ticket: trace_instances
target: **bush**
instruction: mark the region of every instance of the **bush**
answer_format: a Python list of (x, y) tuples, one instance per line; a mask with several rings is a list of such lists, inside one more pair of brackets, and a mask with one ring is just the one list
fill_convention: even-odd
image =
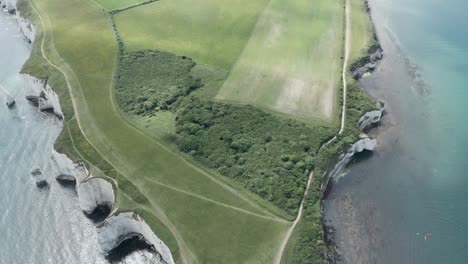
[(248, 189), (293, 215), (296, 213), (304, 191), (308, 175), (314, 164), (314, 157), (320, 145), (334, 133), (336, 129), (322, 125), (314, 125), (291, 119), (286, 119), (248, 105), (239, 106), (209, 101), (195, 96), (189, 96), (178, 104), (176, 119), (176, 129), (177, 137), (175, 141), (180, 151), (188, 153), (201, 163), (216, 170), (223, 175), (235, 179)]

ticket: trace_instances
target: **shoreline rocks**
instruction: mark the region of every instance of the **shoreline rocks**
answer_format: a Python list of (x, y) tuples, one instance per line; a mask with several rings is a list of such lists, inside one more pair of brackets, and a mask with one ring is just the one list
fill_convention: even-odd
[(368, 55), (359, 59), (354, 63), (350, 66), (350, 70), (354, 79), (358, 80), (363, 77), (366, 73), (374, 71), (377, 65), (377, 62), (381, 60), (382, 59), (384, 54), (382, 49), (379, 44), (376, 44), (369, 48)]
[(169, 248), (154, 234), (141, 216), (133, 212), (125, 212), (123, 213), (115, 214), (107, 219), (102, 226), (98, 227), (98, 241), (107, 258), (113, 261), (117, 261), (125, 257), (127, 255), (120, 253), (133, 252), (139, 250), (148, 250), (155, 254), (157, 259), (156, 264), (173, 264), (174, 262)]
[(364, 132), (368, 132), (371, 129), (379, 125), (382, 117), (384, 113), (384, 109), (383, 108), (379, 110), (374, 110), (366, 113), (359, 119), (358, 123), (360, 127), (360, 129), (364, 131)]
[(4, 9), (8, 12), (13, 15), (16, 13), (16, 6), (17, 0), (0, 0), (0, 7)]
[(42, 112), (46, 112), (52, 114), (61, 120), (63, 120), (64, 116), (60, 105), (58, 96), (47, 83), (47, 79), (41, 79), (33, 77), (29, 75), (23, 75), (23, 79), (25, 86), (25, 97), (30, 103), (36, 107)]
[(31, 170), (30, 174), (36, 179), (36, 186), (41, 190), (48, 190), (50, 189), (50, 185), (43, 175), (42, 170), (38, 167), (33, 167)]
[(11, 109), (15, 106), (16, 102), (14, 98), (10, 95), (7, 94), (6, 97), (6, 103), (7, 107)]
[(79, 203), (81, 208), (85, 215), (96, 223), (100, 223), (108, 217), (111, 212), (114, 205), (114, 194), (112, 184), (105, 180), (100, 178), (91, 178), (78, 184), (78, 189)]

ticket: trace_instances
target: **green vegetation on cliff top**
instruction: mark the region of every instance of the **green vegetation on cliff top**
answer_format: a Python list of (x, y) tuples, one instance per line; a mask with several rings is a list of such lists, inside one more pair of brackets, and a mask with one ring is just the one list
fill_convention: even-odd
[[(305, 122), (245, 105), (239, 106), (210, 101), (216, 94), (250, 37), (258, 17), (262, 15), (267, 1), (236, 1), (228, 6), (209, 0), (202, 1), (195, 6), (179, 1), (176, 10), (173, 2), (161, 1), (117, 13), (117, 26), (127, 49), (118, 49), (111, 17), (97, 7), (96, 1), (108, 11), (128, 7), (124, 1), (97, 0), (93, 3), (80, 0), (33, 0), (29, 3), (38, 13), (38, 17), (23, 0), (19, 3), (24, 14), (34, 14), (31, 18), (39, 28), (38, 39), (35, 43), (32, 56), (23, 71), (39, 77), (49, 77), (49, 82), (60, 95), (67, 121), (55, 147), (75, 160), (83, 160), (95, 175), (113, 180), (117, 195), (117, 207), (122, 211), (135, 210), (142, 214), (153, 229), (169, 246), (178, 263), (271, 263), (290, 223), (284, 219), (291, 219), (298, 207), (308, 173), (313, 166), (322, 173), (334, 155), (359, 135), (357, 124), (352, 123), (339, 141), (316, 154), (319, 146), (336, 132), (336, 122), (326, 123), (314, 120)], [(319, 263), (323, 256), (321, 218), (318, 202), (322, 177), (315, 177), (306, 207), (304, 219), (295, 231), (283, 263)], [(349, 89), (347, 121), (352, 122), (373, 105), (356, 84)], [(175, 15), (177, 23), (167, 23), (175, 20), (167, 15)], [(144, 23), (156, 19), (161, 23)], [(129, 33), (128, 28), (139, 29)], [(42, 55), (41, 49), (42, 37), (44, 42)], [(142, 120), (151, 120), (145, 125)], [(128, 1), (134, 4), (142, 1)]]

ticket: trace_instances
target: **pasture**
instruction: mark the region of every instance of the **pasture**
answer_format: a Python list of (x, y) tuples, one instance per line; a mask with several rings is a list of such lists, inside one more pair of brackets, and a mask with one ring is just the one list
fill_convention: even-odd
[(229, 71), (238, 58), (251, 34), (257, 20), (269, 1), (265, 0), (235, 0), (227, 2), (216, 0), (202, 0), (195, 3), (190, 0), (171, 0), (169, 1), (159, 1), (122, 12), (115, 15), (116, 25), (128, 50), (132, 51), (146, 49), (152, 49), (170, 52), (180, 56), (184, 55), (193, 59), (198, 63), (219, 67)]
[[(71, 140), (64, 140), (62, 144), (72, 144), (78, 156), (85, 150), (92, 166), (98, 167), (108, 163), (112, 168), (105, 174), (117, 180), (119, 196), (127, 197), (121, 209), (138, 209), (147, 212), (160, 221), (149, 221), (157, 235), (162, 225), (170, 231), (179, 249), (182, 263), (271, 263), (280, 240), (290, 223), (271, 213), (269, 204), (256, 199), (251, 199), (252, 195), (235, 183), (195, 166), (180, 154), (174, 152), (130, 125), (122, 118), (113, 98), (113, 76), (117, 54), (117, 47), (109, 17), (90, 2), (78, 0), (31, 0), (31, 4), (37, 11), (44, 27), (44, 39), (43, 54), (51, 65), (55, 65), (65, 77), (73, 101), (75, 118), (83, 136), (73, 128), (70, 134)], [(38, 27), (42, 24), (37, 20)]]
[(309, 119), (313, 117), (325, 119), (331, 119), (336, 106), (336, 96), (338, 89), (342, 49), (343, 27), (343, 6), (341, 1), (331, 0), (310, 1), (306, 0), (291, 1), (277, 0), (272, 0), (260, 18), (245, 48), (216, 97), (218, 100), (251, 104), (297, 117)]
[(371, 19), (369, 15), (366, 10), (362, 0), (350, 0), (351, 12), (351, 23), (352, 31), (351, 40), (350, 59), (350, 63), (361, 57), (367, 54), (368, 49), (373, 43), (373, 27)]

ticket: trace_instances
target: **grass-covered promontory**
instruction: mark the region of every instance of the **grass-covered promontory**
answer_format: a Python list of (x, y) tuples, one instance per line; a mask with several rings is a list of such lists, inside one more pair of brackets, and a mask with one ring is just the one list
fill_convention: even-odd
[(79, 0), (33, 0), (28, 3), (33, 7), (33, 20), (43, 34), (36, 44), (26, 72), (39, 76), (56, 76), (61, 82), (52, 83), (68, 90), (73, 108), (66, 116), (70, 130), (63, 129), (60, 142), (61, 149), (76, 159), (86, 159), (89, 166), (102, 176), (117, 179), (116, 191), (119, 196), (117, 207), (124, 210), (135, 210), (151, 214), (146, 218), (156, 234), (169, 234), (166, 239), (177, 260), (182, 263), (268, 263), (272, 261), (278, 242), (287, 228), (288, 222), (270, 212), (268, 203), (256, 201), (244, 188), (194, 164), (156, 140), (143, 134), (124, 120), (113, 99), (113, 83), (119, 49), (109, 16), (91, 2)]
[[(270, 6), (266, 0), (225, 2), (205, 0), (194, 3), (184, 0), (161, 0), (138, 6), (139, 1), (128, 0), (139, 7), (125, 9), (127, 1), (87, 0), (21, 0), (26, 6), (33, 7), (31, 18), (39, 28), (39, 36), (25, 71), (40, 77), (48, 77), (54, 89), (59, 89), (67, 121), (56, 146), (75, 160), (83, 160), (94, 174), (112, 180), (117, 194), (117, 207), (121, 210), (135, 210), (142, 214), (153, 229), (169, 246), (177, 263), (272, 263), (299, 205), (310, 170), (324, 168), (334, 154), (358, 136), (357, 124), (350, 124), (348, 132), (335, 144), (317, 153), (319, 146), (338, 131), (338, 112), (327, 121), (284, 114), (247, 105), (236, 105), (214, 99), (249, 42), (259, 19)], [(321, 214), (317, 203), (322, 177), (315, 177), (307, 202), (304, 221), (294, 234), (286, 263), (317, 263), (321, 261)], [(347, 119), (352, 123), (367, 106), (362, 93), (351, 94)], [(342, 12), (340, 1), (319, 0), (323, 6), (338, 8), (333, 14)], [(110, 4), (104, 10), (95, 3)], [(279, 4), (290, 5), (285, 1), (276, 0)], [(310, 8), (315, 8), (305, 1), (300, 1)], [(301, 42), (297, 39), (283, 45)], [(333, 99), (340, 103), (340, 96)]]

